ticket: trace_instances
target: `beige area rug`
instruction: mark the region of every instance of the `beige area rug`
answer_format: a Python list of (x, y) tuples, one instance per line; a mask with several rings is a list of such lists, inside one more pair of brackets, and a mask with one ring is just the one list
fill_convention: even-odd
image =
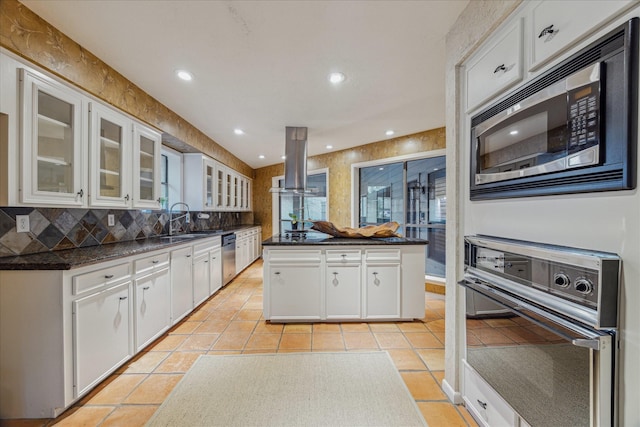
[(427, 426), (420, 411), (387, 352), (297, 353), (200, 356), (195, 363), (148, 422), (147, 426), (383, 426)]

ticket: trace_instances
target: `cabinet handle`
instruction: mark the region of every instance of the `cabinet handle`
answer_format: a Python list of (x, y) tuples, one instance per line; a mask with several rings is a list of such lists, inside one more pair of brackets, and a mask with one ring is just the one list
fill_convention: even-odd
[(552, 23), (551, 25), (543, 29), (540, 33), (538, 37), (539, 38), (541, 38), (546, 35), (551, 35), (555, 33), (557, 33), (558, 30), (554, 29), (553, 28), (554, 25)]
[(150, 287), (148, 286), (146, 286), (142, 288), (143, 290), (144, 291), (150, 289)]
[(487, 405), (487, 403), (485, 402), (480, 401), (482, 400), (477, 399), (478, 404), (484, 409), (486, 409)]
[(112, 274), (108, 275), (103, 276), (106, 278), (104, 279), (110, 279), (114, 277), (114, 275)]
[(129, 194), (127, 194), (124, 198), (124, 200), (128, 202), (130, 198)]
[(280, 272), (274, 272), (275, 275), (280, 275)]
[(129, 297), (126, 296), (122, 296), (124, 297), (119, 297), (119, 300), (125, 300)]
[(499, 72), (500, 71), (506, 72), (507, 71), (507, 67), (506, 69), (505, 64), (502, 64), (495, 68), (495, 69), (493, 73), (495, 74)]
[(189, 254), (185, 256), (188, 258), (191, 257), (191, 254)]
[(159, 198), (155, 200), (159, 203), (161, 203), (161, 198), (159, 196)]
[(159, 261), (160, 260), (152, 260), (152, 264), (157, 264)]
[(82, 198), (84, 194), (83, 189), (80, 190), (80, 191), (76, 193), (79, 198)]
[(206, 260), (205, 259), (204, 263), (208, 263), (210, 261)]

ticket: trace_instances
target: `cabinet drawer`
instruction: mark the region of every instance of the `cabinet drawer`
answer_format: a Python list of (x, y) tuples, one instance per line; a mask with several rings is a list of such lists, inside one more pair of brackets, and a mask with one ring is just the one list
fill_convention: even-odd
[(467, 90), (467, 111), (473, 109), (497, 94), (507, 89), (522, 80), (523, 75), (522, 68), (522, 20), (518, 19), (511, 27), (507, 28), (487, 50), (473, 62), (468, 65), (466, 74)]
[(597, 26), (632, 3), (630, 0), (610, 1), (572, 0), (568, 1), (544, 1), (534, 7), (531, 13), (531, 71), (536, 70), (584, 39), (587, 34)]
[(518, 417), (511, 407), (507, 404), (497, 392), (486, 383), (478, 373), (465, 362), (464, 377), (464, 400), (467, 407), (481, 425), (488, 426), (515, 426)]
[(397, 261), (398, 263), (401, 259), (401, 250), (397, 249), (369, 249), (365, 251), (365, 258), (367, 263), (376, 262)]
[(131, 264), (128, 263), (121, 264), (79, 275), (74, 276), (72, 280), (72, 289), (73, 295), (80, 295), (97, 289), (105, 286), (109, 286), (118, 282), (131, 276)]
[(157, 254), (134, 261), (134, 270), (136, 275), (149, 272), (155, 269), (159, 269), (164, 267), (168, 265), (169, 261), (169, 252)]
[(350, 263), (357, 262), (361, 262), (361, 250), (326, 250), (326, 261), (329, 262)]
[(271, 263), (303, 263), (308, 262), (317, 263), (321, 262), (321, 250), (276, 250), (274, 251), (268, 251), (268, 258)]

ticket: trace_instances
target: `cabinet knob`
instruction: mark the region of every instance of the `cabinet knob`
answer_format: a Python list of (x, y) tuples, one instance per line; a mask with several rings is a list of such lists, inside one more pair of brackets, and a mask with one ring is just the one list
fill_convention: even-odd
[(106, 278), (104, 279), (110, 279), (114, 277), (114, 275), (112, 274), (108, 275), (103, 276)]
[(506, 69), (505, 64), (502, 64), (495, 68), (495, 69), (493, 73), (495, 74), (499, 72), (500, 71), (506, 72), (507, 71), (507, 67)]
[(80, 189), (80, 191), (76, 193), (79, 198), (82, 198), (84, 194), (83, 189)]
[[(545, 36), (546, 35), (553, 35), (553, 34), (558, 32), (558, 30), (557, 29), (553, 29), (554, 25), (552, 24), (549, 26), (544, 28), (540, 33), (538, 37), (539, 38), (541, 38)], [(546, 39), (549, 40), (549, 39), (550, 38)]]
[(124, 200), (128, 202), (130, 198), (129, 194), (127, 194), (124, 198)]

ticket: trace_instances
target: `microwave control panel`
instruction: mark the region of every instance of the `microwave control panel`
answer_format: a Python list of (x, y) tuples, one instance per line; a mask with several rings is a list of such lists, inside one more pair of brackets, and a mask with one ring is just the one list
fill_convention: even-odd
[(600, 101), (599, 96), (600, 86), (598, 81), (591, 84), (575, 89), (569, 91), (568, 96), (569, 101), (567, 105), (568, 111), (569, 142), (568, 150), (572, 153), (599, 144), (599, 123)]

